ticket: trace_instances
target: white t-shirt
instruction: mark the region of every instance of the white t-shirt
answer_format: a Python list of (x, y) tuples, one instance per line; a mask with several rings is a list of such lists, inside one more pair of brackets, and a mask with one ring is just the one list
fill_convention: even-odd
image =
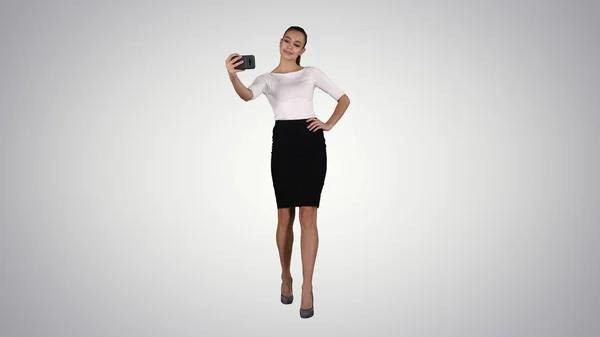
[(344, 91), (337, 86), (329, 77), (316, 67), (307, 66), (299, 70), (288, 73), (264, 73), (258, 76), (248, 88), (253, 92), (252, 100), (264, 93), (273, 109), (275, 120), (289, 120), (302, 119), (316, 117), (313, 107), (313, 100), (314, 88), (318, 88), (330, 95), (333, 99), (337, 100), (344, 95)]

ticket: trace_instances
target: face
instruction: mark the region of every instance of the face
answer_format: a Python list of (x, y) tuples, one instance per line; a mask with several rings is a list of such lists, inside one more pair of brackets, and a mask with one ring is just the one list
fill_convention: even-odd
[(289, 30), (280, 41), (280, 53), (282, 57), (286, 59), (295, 61), (298, 56), (303, 54), (305, 50), (304, 46), (305, 42), (304, 35), (300, 32), (293, 30)]

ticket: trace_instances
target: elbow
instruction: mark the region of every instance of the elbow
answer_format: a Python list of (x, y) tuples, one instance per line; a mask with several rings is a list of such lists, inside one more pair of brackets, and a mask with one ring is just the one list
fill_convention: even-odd
[(250, 94), (240, 94), (239, 96), (243, 101), (247, 102), (251, 100), (252, 100), (253, 96), (251, 92)]
[(247, 102), (253, 99), (254, 94), (249, 88), (245, 93), (245, 95), (240, 95), (241, 99)]
[(338, 101), (340, 103), (344, 104), (348, 106), (350, 104), (350, 100), (348, 96), (345, 94), (343, 95), (342, 95)]

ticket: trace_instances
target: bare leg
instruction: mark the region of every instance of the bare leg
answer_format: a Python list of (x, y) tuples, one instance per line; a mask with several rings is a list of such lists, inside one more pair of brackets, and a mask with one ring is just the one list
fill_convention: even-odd
[(317, 226), (317, 212), (318, 208), (314, 206), (301, 206), (300, 211), (301, 239), (301, 251), (303, 274), (302, 295), (300, 308), (304, 309), (308, 309), (312, 307), (312, 285), (313, 275), (319, 241)]
[(276, 239), (279, 252), (281, 268), (282, 268), (282, 289), (281, 291), (284, 296), (292, 296), (291, 273), (290, 269), (291, 263), (292, 248), (294, 239), (293, 228), (293, 224), (295, 216), (295, 207), (290, 208), (284, 208), (278, 209), (278, 222), (276, 234)]

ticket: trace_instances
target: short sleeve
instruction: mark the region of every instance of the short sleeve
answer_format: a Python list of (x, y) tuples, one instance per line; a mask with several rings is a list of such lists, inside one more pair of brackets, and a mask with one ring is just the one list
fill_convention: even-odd
[(258, 97), (262, 94), (263, 94), (266, 86), (267, 81), (267, 77), (266, 74), (261, 74), (263, 75), (258, 76), (248, 88), (249, 89), (250, 89), (252, 93), (252, 98), (250, 99), (254, 99)]
[(312, 71), (314, 83), (316, 87), (317, 87), (332, 97), (336, 101), (340, 99), (345, 93), (342, 89), (335, 84), (325, 73), (316, 67), (312, 67)]

